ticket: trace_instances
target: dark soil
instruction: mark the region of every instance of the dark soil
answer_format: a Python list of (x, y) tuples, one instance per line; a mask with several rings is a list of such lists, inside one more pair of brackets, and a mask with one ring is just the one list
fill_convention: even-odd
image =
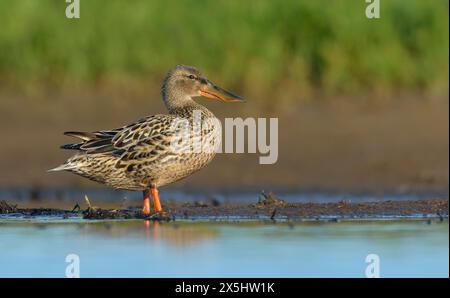
[(24, 209), (10, 205), (4, 201), (0, 201), (0, 214), (8, 214), (4, 218), (9, 216), (20, 217), (29, 217), (46, 216), (63, 218), (80, 217), (87, 219), (134, 219), (138, 218), (154, 220), (240, 220), (244, 219), (265, 220), (291, 220), (295, 221), (308, 220), (320, 220), (337, 221), (343, 219), (367, 219), (390, 218), (436, 218), (441, 220), (448, 219), (448, 199), (431, 199), (411, 201), (391, 201), (356, 203), (345, 201), (334, 203), (289, 203), (277, 198), (272, 194), (263, 194), (259, 202), (255, 204), (231, 204), (221, 205), (213, 202), (209, 203), (200, 202), (194, 203), (176, 203), (166, 204), (166, 211), (162, 213), (155, 213), (145, 217), (139, 208), (116, 209), (110, 210), (90, 207), (83, 211), (78, 205), (72, 210), (38, 208)]

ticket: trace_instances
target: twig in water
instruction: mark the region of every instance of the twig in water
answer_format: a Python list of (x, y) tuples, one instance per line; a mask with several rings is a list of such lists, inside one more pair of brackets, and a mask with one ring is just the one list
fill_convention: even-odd
[(80, 211), (81, 208), (80, 207), (78, 203), (76, 203), (76, 204), (73, 208), (71, 212), (75, 212), (75, 210)]
[(85, 197), (84, 197), (86, 202), (88, 205), (88, 209), (92, 209), (92, 207), (89, 199), (87, 195), (85, 195)]

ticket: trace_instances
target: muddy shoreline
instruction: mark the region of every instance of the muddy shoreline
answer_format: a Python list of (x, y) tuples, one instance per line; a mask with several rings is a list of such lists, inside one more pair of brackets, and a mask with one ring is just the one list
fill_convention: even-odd
[(47, 208), (22, 208), (16, 205), (9, 204), (5, 201), (0, 201), (0, 219), (18, 218), (31, 219), (41, 217), (46, 217), (62, 219), (81, 218), (89, 220), (108, 219), (146, 219), (162, 221), (191, 220), (226, 220), (230, 221), (241, 220), (283, 220), (292, 221), (315, 220), (335, 221), (357, 219), (405, 219), (409, 218), (418, 219), (422, 218), (435, 219), (442, 221), (448, 219), (448, 199), (428, 199), (409, 201), (396, 201), (366, 202), (360, 203), (348, 201), (342, 201), (334, 203), (288, 203), (269, 194), (254, 204), (221, 204), (217, 202), (171, 203), (166, 205), (166, 211), (162, 213), (154, 213), (149, 216), (143, 215), (139, 207), (132, 207), (117, 209), (104, 209), (93, 207), (81, 208), (78, 204), (71, 210)]

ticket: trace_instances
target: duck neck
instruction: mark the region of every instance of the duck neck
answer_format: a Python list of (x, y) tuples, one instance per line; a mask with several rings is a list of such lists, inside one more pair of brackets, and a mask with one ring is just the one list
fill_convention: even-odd
[(167, 92), (162, 91), (162, 94), (164, 103), (170, 114), (177, 115), (183, 117), (188, 117), (192, 116), (193, 111), (198, 110), (202, 111), (204, 113), (208, 114), (212, 114), (207, 108), (200, 104), (194, 101), (191, 97), (175, 93)]

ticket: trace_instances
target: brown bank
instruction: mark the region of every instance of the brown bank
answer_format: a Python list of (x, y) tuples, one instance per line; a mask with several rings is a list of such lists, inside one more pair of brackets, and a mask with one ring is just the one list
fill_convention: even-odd
[(270, 193), (261, 197), (260, 201), (254, 204), (225, 204), (196, 202), (196, 203), (172, 203), (167, 205), (168, 212), (163, 215), (156, 213), (144, 217), (140, 208), (104, 209), (90, 206), (83, 211), (78, 204), (71, 210), (36, 208), (21, 208), (17, 206), (13, 206), (4, 201), (0, 201), (0, 214), (4, 219), (13, 218), (20, 218), (31, 219), (41, 217), (49, 217), (63, 219), (77, 218), (92, 219), (145, 219), (162, 221), (181, 220), (210, 220), (231, 221), (248, 220), (297, 221), (308, 220), (331, 221), (337, 222), (341, 220), (376, 219), (436, 219), (442, 221), (448, 219), (448, 199), (429, 199), (409, 201), (391, 201), (356, 203), (348, 201), (342, 201), (334, 203), (287, 203)]

